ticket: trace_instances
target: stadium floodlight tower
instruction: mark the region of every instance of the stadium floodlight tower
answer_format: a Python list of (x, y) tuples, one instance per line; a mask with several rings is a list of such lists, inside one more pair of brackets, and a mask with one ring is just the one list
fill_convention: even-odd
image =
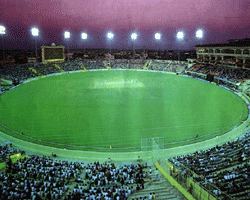
[[(3, 35), (7, 34), (6, 33), (6, 28), (4, 26), (0, 25), (0, 35), (2, 35), (2, 42), (3, 40)], [(5, 63), (5, 59), (4, 48), (4, 43), (3, 46), (3, 57)]]
[[(32, 28), (31, 30), (32, 34), (34, 37), (38, 37), (39, 35), (39, 29), (37, 28)], [(37, 61), (37, 39), (35, 39), (35, 43), (36, 53), (36, 63)]]
[(200, 39), (203, 37), (203, 32), (200, 28), (198, 31), (197, 29), (196, 36), (199, 40)]
[[(81, 35), (83, 40), (86, 40), (88, 35), (86, 34), (88, 33), (83, 32)], [(84, 56), (85, 54), (85, 44), (84, 46)]]
[(137, 34), (136, 33), (132, 33), (131, 36), (132, 41), (133, 39), (133, 60), (135, 57), (135, 41), (137, 38)]
[[(64, 34), (65, 39), (69, 39), (70, 37), (70, 32), (69, 31), (65, 31)], [(68, 46), (68, 54), (67, 52), (68, 56), (68, 62), (69, 60), (69, 43)]]
[[(183, 32), (178, 32), (177, 34), (177, 38), (180, 40), (184, 38), (184, 36)], [(179, 50), (178, 59), (180, 63), (180, 42), (179, 44)]]
[[(160, 40), (161, 38), (161, 34), (159, 33), (155, 33), (155, 38), (156, 40)], [(159, 48), (158, 45), (158, 41), (157, 43), (157, 57), (158, 55)]]
[(155, 39), (160, 40), (161, 38), (161, 34), (160, 33), (156, 33), (155, 35)]
[[(111, 40), (114, 38), (114, 34), (111, 32), (110, 31), (107, 35), (108, 39)], [(110, 45), (110, 55), (111, 53), (111, 43)]]

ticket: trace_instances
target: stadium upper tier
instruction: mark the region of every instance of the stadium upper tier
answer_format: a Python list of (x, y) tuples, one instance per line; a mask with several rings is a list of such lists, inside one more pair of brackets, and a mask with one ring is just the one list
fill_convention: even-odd
[(176, 73), (180, 73), (184, 71), (187, 67), (187, 63), (183, 61), (181, 62), (168, 60), (166, 61), (149, 60), (145, 61), (141, 60), (113, 60), (109, 61), (101, 60), (74, 60), (58, 64), (45, 64), (39, 63), (35, 64), (33, 63), (18, 65), (16, 65), (0, 68), (0, 78), (9, 79), (7, 80), (17, 79), (21, 81), (38, 76), (46, 75), (54, 73), (59, 73), (65, 71), (89, 70), (98, 69), (142, 69), (146, 70), (150, 69), (152, 70), (172, 72)]
[(196, 49), (197, 58), (198, 62), (205, 63), (216, 64), (220, 64), (237, 67), (243, 68), (250, 69), (250, 44), (249, 39), (244, 39), (240, 40), (228, 40), (229, 43), (221, 44), (210, 44), (198, 45), (195, 47)]

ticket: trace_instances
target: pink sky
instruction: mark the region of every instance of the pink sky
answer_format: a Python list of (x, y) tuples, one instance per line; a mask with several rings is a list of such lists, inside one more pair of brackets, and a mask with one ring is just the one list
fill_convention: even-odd
[[(29, 27), (35, 25), (42, 29), (51, 28), (57, 29), (62, 31), (66, 29), (72, 31), (93, 30), (100, 32), (110, 30), (117, 31), (134, 29), (141, 32), (160, 31), (164, 34), (175, 34), (178, 30), (191, 31), (201, 28), (206, 32), (210, 32), (210, 37), (214, 37), (214, 35), (220, 33), (220, 37), (226, 38), (239, 37), (244, 38), (250, 30), (250, 0), (1, 0), (0, 7), (0, 23), (8, 27), (8, 23), (17, 26), (25, 26)], [(208, 41), (214, 39), (206, 37)]]
[(173, 26), (179, 27), (203, 25), (207, 26), (211, 25), (219, 27), (234, 26), (236, 25), (245, 26), (250, 23), (250, 1), (246, 0), (173, 0), (42, 0), (4, 0), (1, 5), (1, 9), (5, 18), (1, 20), (6, 23), (10, 20), (17, 20), (21, 23), (26, 25), (35, 24), (42, 26), (53, 26), (61, 28), (69, 27), (73, 29), (80, 29), (88, 26), (102, 28), (120, 29), (134, 27), (139, 29), (158, 28)]

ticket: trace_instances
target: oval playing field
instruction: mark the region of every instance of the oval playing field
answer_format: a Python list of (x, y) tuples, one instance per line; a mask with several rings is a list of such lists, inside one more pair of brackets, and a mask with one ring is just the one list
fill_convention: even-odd
[[(141, 138), (165, 137), (165, 148), (186, 144), (211, 138), (229, 131), (240, 124), (248, 115), (247, 107), (243, 100), (233, 93), (212, 84), (187, 77), (172, 74), (125, 70), (110, 70), (108, 71), (91, 71), (76, 73), (72, 73), (44, 78), (27, 83), (7, 92), (0, 97), (0, 121), (3, 125), (0, 130), (6, 133), (30, 142), (63, 148), (99, 151), (120, 151), (139, 151), (141, 146)], [(192, 140), (198, 135), (200, 139)]]

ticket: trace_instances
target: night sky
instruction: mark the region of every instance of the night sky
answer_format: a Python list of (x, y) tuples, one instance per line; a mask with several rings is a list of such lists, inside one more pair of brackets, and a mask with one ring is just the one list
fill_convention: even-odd
[[(250, 0), (0, 0), (0, 25), (6, 26), (6, 33), (0, 41), (0, 47), (24, 49), (35, 49), (35, 40), (31, 33), (31, 27), (37, 27), (40, 31), (37, 40), (38, 46), (54, 42), (58, 45), (65, 45), (69, 44), (71, 48), (83, 48), (83, 44), (87, 48), (107, 48), (130, 49), (134, 46), (130, 38), (130, 34), (134, 31), (138, 34), (138, 38), (135, 42), (135, 48), (141, 48), (154, 49), (158, 48), (163, 49), (183, 49), (188, 50), (193, 49), (195, 45), (199, 44), (218, 43), (225, 43), (229, 39), (250, 37)], [(204, 34), (203, 39), (197, 39), (195, 36), (197, 29), (202, 29)], [(65, 30), (71, 31), (71, 39), (65, 40), (63, 34)], [(176, 36), (178, 31), (184, 31), (184, 39), (179, 41)], [(155, 41), (154, 34), (159, 31), (162, 35), (161, 41)], [(113, 41), (108, 40), (106, 36), (109, 31), (113, 31), (114, 35)], [(81, 34), (84, 30), (88, 33), (88, 38), (85, 42), (81, 38)]]

